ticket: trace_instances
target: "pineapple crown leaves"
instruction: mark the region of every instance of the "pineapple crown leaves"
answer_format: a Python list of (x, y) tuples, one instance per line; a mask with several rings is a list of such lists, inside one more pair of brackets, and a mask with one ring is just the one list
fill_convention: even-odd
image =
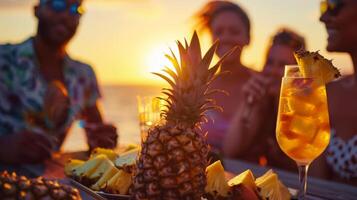
[(183, 44), (177, 40), (177, 45), (180, 57), (179, 60), (170, 48), (171, 54), (164, 55), (172, 63), (173, 69), (166, 67), (162, 70), (165, 73), (153, 73), (166, 81), (172, 88), (163, 88), (162, 93), (167, 97), (157, 97), (166, 102), (165, 106), (167, 109), (162, 112), (162, 116), (168, 121), (178, 123), (184, 123), (189, 126), (194, 125), (203, 121), (208, 121), (204, 113), (208, 110), (214, 109), (223, 111), (221, 107), (217, 106), (215, 100), (208, 98), (214, 93), (221, 92), (226, 93), (221, 90), (214, 89), (210, 89), (211, 83), (223, 72), (219, 72), (223, 59), (235, 51), (238, 48), (234, 48), (223, 56), (214, 66), (210, 68), (210, 64), (218, 45), (218, 41), (215, 42), (209, 49), (203, 57), (202, 57), (200, 44), (198, 36), (195, 31), (189, 45), (186, 39)]

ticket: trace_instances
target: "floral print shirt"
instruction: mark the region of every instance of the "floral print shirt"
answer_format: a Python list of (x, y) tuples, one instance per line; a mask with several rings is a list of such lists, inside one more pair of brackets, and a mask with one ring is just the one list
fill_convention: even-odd
[[(43, 98), (48, 84), (40, 73), (33, 45), (33, 37), (21, 43), (13, 45), (9, 44), (4, 45), (0, 45), (0, 136), (4, 136), (10, 134), (18, 132), (25, 129), (31, 129), (25, 118), (26, 112), (41, 112), (43, 104)], [(61, 130), (68, 130), (73, 121), (79, 118), (82, 110), (87, 107), (95, 104), (100, 95), (96, 77), (94, 71), (90, 66), (74, 60), (66, 56), (64, 62), (63, 70), (64, 78), (64, 82), (67, 89), (71, 104), (67, 120), (64, 124)], [(60, 144), (66, 135), (60, 137)]]

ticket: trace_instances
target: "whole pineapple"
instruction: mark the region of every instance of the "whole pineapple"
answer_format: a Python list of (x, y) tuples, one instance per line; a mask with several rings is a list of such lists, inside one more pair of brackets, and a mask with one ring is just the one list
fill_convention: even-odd
[[(209, 66), (217, 46), (218, 42), (215, 43), (202, 58), (199, 40), (195, 31), (189, 46), (185, 40), (185, 47), (181, 42), (177, 41), (180, 57), (180, 63), (174, 54), (165, 56), (172, 62), (175, 69), (165, 68), (164, 70), (169, 76), (157, 73), (154, 73), (167, 81), (170, 85), (171, 89), (164, 88), (162, 93), (166, 95), (167, 109), (162, 113), (163, 117), (163, 121), (149, 130), (147, 138), (142, 144), (142, 148), (137, 162), (137, 166), (133, 181), (132, 194), (134, 199), (177, 200), (197, 200), (202, 198), (206, 184), (206, 177), (205, 170), (208, 164), (207, 156), (209, 151), (209, 147), (206, 141), (205, 133), (200, 129), (200, 123), (207, 120), (204, 114), (206, 110), (218, 108), (213, 100), (207, 97), (218, 90), (209, 90), (210, 84), (216, 76), (224, 56), (216, 65), (211, 68)], [(233, 50), (226, 54), (230, 54)]]

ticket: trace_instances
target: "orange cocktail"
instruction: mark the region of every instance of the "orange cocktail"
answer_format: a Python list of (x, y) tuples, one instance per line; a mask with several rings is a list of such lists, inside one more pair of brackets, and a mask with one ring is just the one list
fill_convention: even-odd
[(301, 165), (308, 165), (324, 151), (328, 144), (330, 139), (330, 131), (328, 109), (325, 85), (313, 78), (289, 77), (283, 77), (282, 82), (279, 106), (276, 135), (278, 143), (282, 150), (291, 158)]

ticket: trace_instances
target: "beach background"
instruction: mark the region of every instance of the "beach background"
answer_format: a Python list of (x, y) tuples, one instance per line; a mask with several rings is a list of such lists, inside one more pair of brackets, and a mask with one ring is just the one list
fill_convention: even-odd
[[(175, 41), (190, 37), (197, 24), (193, 17), (196, 12), (206, 4), (209, 0), (84, 0), (84, 7), (86, 11), (81, 18), (81, 23), (75, 36), (68, 47), (69, 54), (74, 58), (90, 64), (95, 71), (101, 87), (102, 95), (102, 108), (105, 120), (117, 126), (120, 134), (119, 145), (131, 143), (139, 143), (140, 139), (136, 95), (158, 95), (164, 82), (149, 72), (159, 72), (165, 65), (170, 66), (164, 54), (169, 52), (169, 47), (176, 53)], [(251, 44), (245, 48), (242, 57), (243, 64), (257, 71), (262, 69), (266, 52), (270, 37), (281, 27), (289, 27), (306, 37), (307, 48), (312, 51), (320, 50), (323, 55), (332, 59), (335, 65), (345, 74), (353, 73), (351, 58), (345, 53), (330, 53), (325, 51), (327, 35), (325, 27), (319, 20), (319, 0), (232, 0), (245, 9), (251, 19)], [(0, 44), (21, 42), (36, 33), (37, 20), (34, 16), (33, 6), (37, 4), (40, 0), (0, 0)], [(72, 128), (61, 150), (68, 151), (74, 151), (87, 149), (85, 136), (77, 122)], [(207, 33), (199, 32), (204, 53), (212, 43)]]
[[(118, 128), (119, 136), (118, 143), (119, 145), (136, 144), (140, 144), (140, 134), (137, 101), (137, 96), (158, 96), (160, 93), (160, 88), (156, 86), (134, 85), (108, 85), (100, 87), (102, 96), (101, 101), (101, 106), (105, 121), (114, 124)], [(80, 127), (78, 121), (72, 125), (71, 129), (65, 140), (61, 150), (65, 152), (69, 152), (87, 150), (88, 148), (86, 141), (85, 134), (82, 128)]]

